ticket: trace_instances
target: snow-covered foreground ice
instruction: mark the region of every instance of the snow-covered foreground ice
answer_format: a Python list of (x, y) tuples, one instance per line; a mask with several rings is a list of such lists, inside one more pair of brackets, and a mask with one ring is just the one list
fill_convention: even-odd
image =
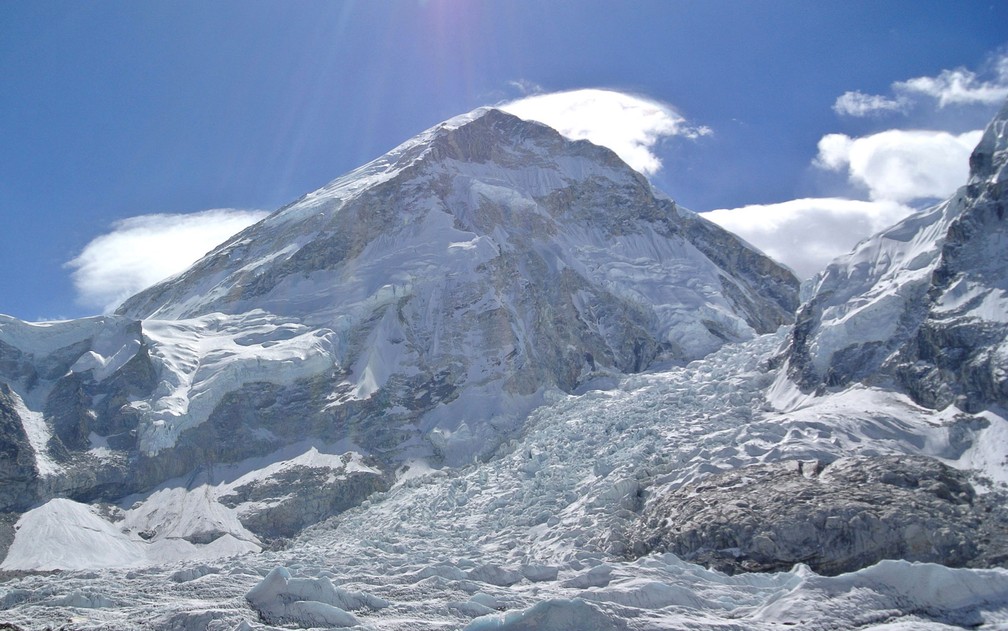
[(1008, 571), (954, 569), (889, 560), (851, 574), (822, 578), (800, 565), (790, 572), (726, 576), (665, 554), (627, 560), (622, 546), (643, 505), (658, 490), (682, 486), (717, 471), (783, 460), (832, 460), (842, 455), (925, 454), (964, 468), (982, 467), (990, 488), (1003, 484), (1004, 443), (1005, 419), (988, 413), (986, 426), (956, 424), (952, 411), (935, 415), (897, 394), (862, 387), (815, 400), (794, 396), (766, 364), (786, 337), (784, 331), (723, 349), (685, 367), (627, 377), (614, 388), (572, 396), (558, 394), (529, 418), (526, 431), (487, 460), (449, 471), (429, 471), (420, 462), (392, 490), (304, 532), (285, 549), (201, 562), (131, 569), (79, 571), (12, 577), (0, 586), (1, 619), (29, 627), (211, 629), (356, 625), (376, 629), (694, 629), (867, 628), (882, 629), (1005, 628), (1008, 624)]

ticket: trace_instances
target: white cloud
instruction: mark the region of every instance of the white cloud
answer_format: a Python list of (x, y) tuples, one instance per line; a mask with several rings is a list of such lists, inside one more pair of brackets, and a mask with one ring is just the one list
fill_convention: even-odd
[(522, 118), (541, 122), (552, 127), (568, 138), (589, 140), (594, 143), (610, 148), (634, 169), (649, 175), (661, 170), (661, 162), (652, 149), (663, 137), (680, 136), (695, 138), (710, 134), (710, 128), (692, 126), (669, 105), (642, 97), (614, 91), (595, 89), (583, 89), (572, 91), (535, 95), (500, 105), (501, 109)]
[(78, 294), (77, 301), (84, 306), (110, 312), (125, 299), (148, 286), (182, 271), (224, 240), (267, 215), (261, 210), (213, 209), (189, 214), (150, 214), (124, 219), (113, 224), (110, 231), (91, 240), (77, 256), (65, 265), (73, 269), (72, 278)]
[(978, 130), (956, 135), (941, 131), (905, 130), (888, 130), (864, 137), (852, 138), (843, 134), (827, 134), (818, 143), (819, 154), (814, 164), (822, 168), (837, 171), (846, 171), (851, 182), (866, 187), (872, 200), (891, 200), (899, 202), (946, 197), (968, 181), (968, 157), (982, 136), (982, 131)]
[(993, 81), (981, 81), (975, 73), (963, 67), (952, 70), (944, 70), (936, 77), (919, 77), (893, 84), (894, 90), (907, 93), (917, 93), (933, 97), (938, 101), (939, 108), (951, 105), (985, 104), (990, 105), (998, 104), (1008, 98), (1008, 72), (1006, 72), (1008, 58), (1002, 58), (998, 63), (998, 78)]
[[(882, 230), (913, 212), (909, 203), (948, 197), (969, 180), (969, 156), (983, 134), (980, 130), (957, 134), (939, 130), (892, 129), (859, 137), (838, 133), (823, 135), (818, 144), (818, 154), (813, 163), (818, 168), (844, 174), (848, 181), (866, 192), (871, 202), (830, 197), (793, 200), (781, 203), (711, 211), (703, 215), (744, 238), (774, 258), (792, 267), (800, 277), (810, 277), (835, 257), (849, 251), (858, 241)], [(978, 72), (962, 68), (944, 70), (933, 77), (921, 77), (892, 83), (890, 95), (878, 95), (849, 90), (836, 99), (832, 109), (841, 116), (863, 117), (893, 113), (915, 116), (922, 108), (934, 110), (950, 106), (988, 106), (1008, 99), (1008, 54), (993, 55)]]
[(1008, 53), (993, 55), (984, 65), (984, 70), (981, 74), (963, 67), (942, 70), (937, 76), (923, 76), (895, 82), (891, 86), (894, 96), (872, 95), (854, 91), (846, 92), (837, 99), (833, 107), (834, 111), (842, 115), (861, 117), (887, 112), (907, 112), (920, 97), (932, 97), (940, 108), (955, 105), (998, 105), (1008, 97)]
[(878, 95), (871, 95), (856, 91), (848, 91), (836, 99), (832, 109), (838, 114), (858, 117), (862, 117), (887, 112), (898, 112), (903, 111), (909, 106), (909, 101), (904, 97), (890, 98)]
[(911, 208), (892, 201), (864, 201), (836, 198), (810, 198), (763, 205), (748, 205), (740, 208), (720, 209), (702, 213), (704, 217), (741, 237), (764, 252), (769, 256), (793, 269), (799, 278), (809, 278), (822, 269), (837, 256), (847, 253), (861, 240), (890, 226), (913, 212)]

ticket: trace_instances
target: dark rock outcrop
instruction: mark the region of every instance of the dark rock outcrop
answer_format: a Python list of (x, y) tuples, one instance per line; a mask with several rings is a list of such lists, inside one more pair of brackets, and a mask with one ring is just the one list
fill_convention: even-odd
[(714, 475), (648, 501), (639, 529), (632, 534), (631, 548), (635, 556), (662, 550), (726, 572), (787, 570), (797, 563), (804, 563), (820, 574), (833, 575), (866, 567), (886, 558), (933, 562), (955, 567), (988, 567), (1008, 564), (1008, 515), (1001, 496), (977, 496), (966, 475), (926, 456), (845, 457), (827, 465), (814, 461), (752, 466)]
[(38, 471), (35, 461), (35, 455), (19, 416), (11, 398), (11, 391), (7, 385), (0, 383), (0, 512), (19, 511), (25, 510), (35, 502), (38, 496)]

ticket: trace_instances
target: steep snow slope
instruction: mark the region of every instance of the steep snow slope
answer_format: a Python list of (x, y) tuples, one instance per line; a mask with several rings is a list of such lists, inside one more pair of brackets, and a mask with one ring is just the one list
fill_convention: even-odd
[(938, 409), (954, 402), (971, 411), (1008, 403), (1008, 253), (1005, 186), (1008, 181), (1008, 103), (987, 128), (971, 159), (971, 180), (949, 200), (913, 216), (857, 246), (852, 253), (833, 262), (817, 279), (814, 295), (799, 311), (789, 356), (789, 374), (805, 390), (858, 382), (899, 384), (919, 402)]

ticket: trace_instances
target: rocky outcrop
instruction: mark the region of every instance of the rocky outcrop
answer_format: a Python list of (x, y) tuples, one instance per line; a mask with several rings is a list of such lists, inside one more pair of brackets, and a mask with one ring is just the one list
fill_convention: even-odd
[(812, 461), (753, 466), (708, 476), (700, 481), (648, 500), (639, 529), (632, 534), (632, 549), (636, 556), (662, 550), (726, 572), (787, 570), (797, 563), (804, 563), (820, 574), (833, 575), (866, 567), (886, 558), (933, 562), (955, 567), (1005, 566), (1008, 561), (1008, 516), (1002, 496), (977, 496), (966, 474), (923, 456), (841, 457), (831, 464)]
[(35, 453), (29, 441), (20, 417), (11, 398), (11, 391), (7, 385), (0, 383), (0, 512), (21, 511), (25, 510), (35, 502), (38, 496), (38, 471), (35, 461)]
[(374, 493), (388, 490), (389, 484), (385, 476), (374, 471), (345, 472), (326, 467), (297, 466), (287, 469), (265, 480), (258, 480), (237, 487), (229, 494), (221, 497), (218, 501), (227, 507), (239, 509), (239, 518), (242, 525), (265, 541), (292, 537), (305, 528), (358, 505)]

